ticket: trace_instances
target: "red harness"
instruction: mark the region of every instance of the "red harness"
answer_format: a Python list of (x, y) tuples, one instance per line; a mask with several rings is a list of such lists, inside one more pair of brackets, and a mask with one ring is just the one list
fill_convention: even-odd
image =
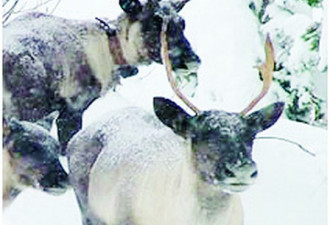
[(99, 24), (102, 29), (106, 32), (108, 38), (109, 48), (111, 55), (113, 56), (114, 62), (117, 65), (127, 65), (127, 62), (123, 54), (119, 38), (118, 37), (118, 32), (116, 28), (111, 28), (108, 23), (98, 18), (95, 19), (100, 22), (99, 23)]

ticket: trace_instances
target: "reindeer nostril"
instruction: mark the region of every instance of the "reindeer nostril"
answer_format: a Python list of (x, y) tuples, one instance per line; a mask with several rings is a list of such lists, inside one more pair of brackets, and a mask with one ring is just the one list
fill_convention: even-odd
[(235, 175), (232, 171), (227, 168), (225, 168), (224, 171), (225, 176), (230, 177), (235, 177)]
[(251, 178), (256, 178), (258, 175), (258, 171), (257, 170), (255, 171), (251, 174)]
[(197, 63), (198, 64), (199, 64), (201, 63), (201, 59), (196, 55), (195, 54), (191, 56), (192, 61)]

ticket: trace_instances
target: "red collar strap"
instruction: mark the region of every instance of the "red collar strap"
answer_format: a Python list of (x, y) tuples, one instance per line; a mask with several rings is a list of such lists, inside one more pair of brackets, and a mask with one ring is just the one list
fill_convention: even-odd
[(120, 65), (127, 65), (127, 62), (123, 54), (121, 46), (120, 41), (117, 35), (115, 36), (109, 36), (108, 34), (109, 44), (109, 48), (112, 55), (114, 59), (115, 64)]
[(115, 64), (118, 65), (127, 65), (127, 62), (123, 54), (119, 38), (118, 37), (118, 33), (116, 28), (111, 28), (108, 23), (96, 17), (95, 19), (99, 22), (99, 24), (100, 28), (104, 30), (106, 33), (108, 37), (109, 49), (111, 54), (112, 54), (114, 61)]

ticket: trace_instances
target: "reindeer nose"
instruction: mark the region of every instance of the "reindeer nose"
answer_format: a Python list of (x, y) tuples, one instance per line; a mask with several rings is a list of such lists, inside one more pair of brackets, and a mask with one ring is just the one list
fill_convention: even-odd
[(185, 66), (186, 66), (188, 71), (191, 73), (196, 73), (198, 70), (200, 66), (201, 62), (200, 58), (195, 54), (193, 52), (192, 55), (190, 55), (189, 59), (185, 62)]
[(193, 62), (199, 65), (201, 62), (201, 60), (198, 55), (197, 55), (193, 53), (192, 53), (189, 58), (189, 61), (192, 62)]
[(185, 70), (186, 72), (184, 73), (190, 73), (197, 72), (198, 69), (201, 63), (201, 61), (198, 55), (197, 55), (192, 51), (185, 51), (183, 55), (176, 55), (178, 56), (169, 55), (172, 57), (170, 57), (172, 62), (173, 70), (177, 72), (181, 70)]
[(253, 162), (246, 162), (246, 163), (238, 165), (233, 166), (227, 165), (226, 166), (224, 169), (224, 173), (227, 178), (231, 178), (243, 181), (245, 181), (257, 178), (258, 174), (257, 168), (255, 163)]

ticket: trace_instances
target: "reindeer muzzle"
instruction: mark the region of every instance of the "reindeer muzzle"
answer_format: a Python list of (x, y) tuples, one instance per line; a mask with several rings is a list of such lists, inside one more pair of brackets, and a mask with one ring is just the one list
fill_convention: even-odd
[(53, 165), (52, 169), (48, 171), (48, 173), (44, 175), (44, 177), (39, 180), (39, 184), (41, 189), (46, 192), (50, 194), (55, 195), (63, 194), (67, 189), (70, 185), (69, 184), (69, 180), (68, 175), (64, 170), (61, 165), (56, 163), (57, 164)]
[(221, 181), (219, 184), (222, 188), (225, 191), (231, 193), (236, 192), (240, 192), (244, 191), (254, 184), (258, 174), (257, 169), (257, 167), (255, 163), (251, 161), (252, 162), (245, 163), (238, 165), (227, 165), (221, 168), (217, 174), (220, 177)]
[(169, 55), (173, 70), (176, 74), (187, 74), (196, 73), (201, 63), (201, 61), (199, 57), (192, 51), (185, 51), (178, 55), (174, 54), (171, 54), (171, 49)]

